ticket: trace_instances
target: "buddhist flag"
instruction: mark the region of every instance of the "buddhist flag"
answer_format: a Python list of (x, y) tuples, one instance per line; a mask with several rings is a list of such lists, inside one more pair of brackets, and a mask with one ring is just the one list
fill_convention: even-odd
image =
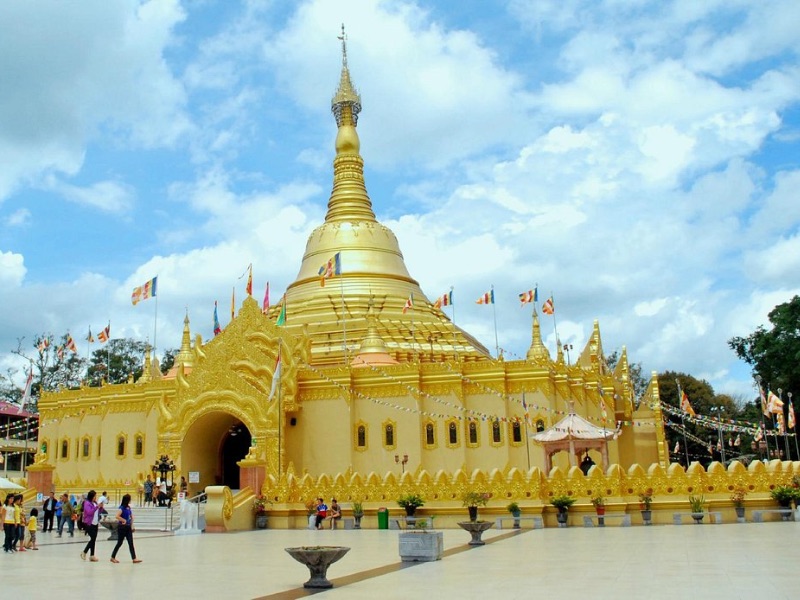
[(741, 445), (741, 441), (740, 434), (737, 434), (737, 436), (734, 441), (734, 447), (738, 447)]
[(525, 397), (525, 393), (523, 391), (522, 400), (522, 404), (524, 412), (524, 417), (526, 425), (531, 426), (529, 410)]
[(89, 343), (90, 344), (95, 342), (95, 339), (93, 335), (92, 336), (91, 328), (89, 328), (87, 337), (86, 339)]
[(523, 306), (527, 303), (532, 303), (537, 301), (537, 290), (529, 290), (519, 294), (519, 298), (522, 306)]
[(676, 442), (673, 449), (673, 453), (676, 454), (680, 452), (680, 445), (679, 441), (676, 441)]
[(792, 401), (790, 399), (788, 407), (788, 429), (795, 429), (796, 425), (796, 420), (795, 413), (793, 407)]
[(681, 409), (692, 417), (696, 417), (696, 414), (690, 403), (687, 395), (685, 391), (681, 391)]
[(264, 298), (262, 304), (262, 313), (266, 314), (268, 312), (269, 308), (269, 282), (267, 282), (266, 285), (265, 293)]
[(783, 407), (784, 405), (781, 399), (773, 392), (769, 390), (768, 395), (768, 412), (775, 414), (783, 414)]
[(763, 437), (763, 429), (760, 425), (754, 439), (755, 443), (756, 442), (760, 441)]
[(475, 301), (477, 304), (484, 305), (495, 304), (493, 287), (490, 291), (485, 293), (481, 296)]
[(252, 296), (253, 277), (252, 268), (252, 262), (249, 266), (249, 273), (247, 282), (246, 287), (246, 292), (248, 296)]
[(452, 305), (453, 302), (452, 297), (452, 290), (444, 294), (435, 300), (434, 306), (437, 310), (442, 308), (440, 307)]
[(59, 345), (58, 347), (57, 345), (56, 353), (57, 357), (59, 360), (63, 360), (64, 354), (64, 347), (63, 345)]
[(413, 297), (413, 292), (408, 298), (405, 303), (403, 307), (402, 312), (404, 315), (410, 308), (411, 310), (414, 306)]
[(135, 288), (134, 289), (131, 296), (132, 304), (135, 305), (141, 301), (146, 300), (157, 295), (157, 276), (142, 285)]
[(102, 329), (98, 334), (98, 339), (100, 343), (104, 343), (108, 341), (110, 338), (110, 323), (109, 323), (106, 328)]
[(325, 284), (325, 280), (337, 275), (341, 275), (341, 261), (340, 254), (338, 251), (334, 256), (321, 266), (318, 272), (320, 279), (320, 284), (323, 288)]
[(786, 432), (786, 426), (783, 413), (781, 412), (776, 414), (779, 435), (784, 435)]
[(48, 348), (50, 344), (50, 342), (48, 338), (43, 338), (39, 343), (37, 347), (39, 354), (42, 355)]
[(27, 377), (25, 386), (23, 390), (23, 393), (21, 401), (21, 409), (24, 410), (24, 407), (30, 402), (31, 398), (31, 392), (33, 377), (32, 370), (32, 366), (31, 366)]
[(77, 353), (77, 349), (76, 345), (72, 336), (68, 334), (67, 336), (67, 340), (65, 346), (66, 348), (70, 350), (74, 353)]
[(761, 402), (762, 412), (763, 416), (769, 416), (770, 414), (768, 407), (767, 399), (763, 388), (759, 384), (759, 390)]
[(542, 313), (550, 315), (554, 314), (554, 303), (552, 295), (542, 305)]
[(282, 365), (280, 348), (279, 346), (278, 354), (276, 362), (276, 366), (274, 372), (272, 380), (270, 393), (267, 401), (271, 401), (279, 385), (281, 375), (281, 371)]
[(281, 326), (285, 325), (287, 316), (286, 313), (286, 298), (284, 293), (281, 303), (281, 308), (280, 312), (276, 321), (276, 326)]
[(218, 317), (218, 311), (217, 302), (215, 301), (214, 311), (213, 316), (213, 332), (215, 336), (219, 335), (221, 333), (221, 329)]

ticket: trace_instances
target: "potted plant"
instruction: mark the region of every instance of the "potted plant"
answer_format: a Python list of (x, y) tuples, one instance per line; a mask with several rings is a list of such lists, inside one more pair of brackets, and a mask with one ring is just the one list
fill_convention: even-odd
[(423, 506), (425, 502), (422, 497), (416, 494), (411, 493), (402, 495), (397, 499), (397, 504), (406, 510), (406, 516), (413, 517), (417, 508)]
[(308, 529), (315, 530), (316, 528), (316, 519), (317, 505), (315, 499), (312, 499), (305, 502), (305, 506), (308, 522)]
[(486, 506), (491, 495), (486, 492), (467, 491), (462, 497), (463, 506), (468, 507), (469, 518), (471, 522), (477, 521), (478, 506)]
[(268, 517), (267, 511), (271, 504), (271, 501), (262, 495), (257, 495), (254, 501), (253, 508), (255, 516), (255, 526), (259, 529), (267, 529)]
[(651, 525), (652, 519), (652, 512), (651, 507), (653, 499), (653, 490), (649, 488), (639, 495), (640, 509), (644, 525)]
[(352, 512), (354, 519), (354, 529), (360, 529), (361, 527), (360, 523), (364, 515), (362, 502), (358, 501), (353, 501), (352, 506)]
[(570, 506), (574, 504), (576, 500), (568, 495), (558, 495), (560, 496), (555, 496), (551, 499), (550, 503), (558, 509), (557, 520), (559, 524), (559, 527), (567, 527), (567, 512)]
[(734, 505), (737, 518), (737, 521), (741, 523), (745, 522), (745, 515), (744, 502), (747, 492), (745, 488), (740, 486), (740, 487), (735, 488), (730, 497), (730, 498)]
[(770, 493), (771, 498), (776, 501), (781, 508), (786, 510), (782, 516), (783, 520), (789, 520), (791, 513), (792, 503), (798, 499), (798, 492), (793, 486), (776, 486)]
[(692, 495), (688, 498), (690, 505), (692, 518), (694, 519), (696, 524), (701, 524), (704, 517), (704, 512), (705, 500), (703, 495), (697, 496)]
[(517, 502), (510, 502), (506, 508), (514, 519), (513, 529), (520, 529), (520, 521), (521, 511), (519, 506)]
[(593, 497), (591, 501), (595, 508), (597, 516), (601, 516), (605, 515), (605, 501), (604, 497), (600, 496), (595, 496), (597, 497)]

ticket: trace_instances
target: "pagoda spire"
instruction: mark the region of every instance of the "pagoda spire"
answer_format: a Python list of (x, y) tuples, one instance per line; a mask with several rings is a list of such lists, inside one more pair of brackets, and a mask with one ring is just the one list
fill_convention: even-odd
[(188, 312), (188, 308), (187, 307), (184, 321), (184, 325), (180, 350), (175, 360), (175, 364), (182, 364), (186, 367), (193, 367), (193, 355), (191, 345), (191, 341)]
[(335, 144), (336, 156), (333, 163), (334, 171), (334, 185), (328, 204), (325, 222), (358, 221), (377, 221), (366, 188), (363, 173), (363, 160), (360, 154), (360, 141), (356, 130), (358, 118), (361, 108), (361, 98), (351, 81), (347, 60), (346, 33), (342, 23), (342, 33), (339, 37), (342, 43), (342, 69), (338, 88), (332, 99), (331, 107), (338, 129)]
[(545, 364), (551, 361), (551, 358), (548, 350), (542, 342), (540, 325), (537, 312), (534, 307), (533, 313), (532, 334), (532, 342), (526, 356), (527, 360), (529, 360), (539, 364)]

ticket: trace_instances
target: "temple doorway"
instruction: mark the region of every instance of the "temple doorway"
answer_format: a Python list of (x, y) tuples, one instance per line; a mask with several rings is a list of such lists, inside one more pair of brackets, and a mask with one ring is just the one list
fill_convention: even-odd
[(190, 425), (183, 439), (180, 464), (180, 474), (176, 473), (176, 480), (181, 475), (185, 476), (189, 482), (189, 495), (193, 496), (203, 491), (207, 486), (218, 485), (226, 485), (233, 489), (240, 489), (240, 482), (238, 462), (247, 456), (252, 439), (250, 430), (239, 418), (226, 412), (214, 411), (201, 416)]

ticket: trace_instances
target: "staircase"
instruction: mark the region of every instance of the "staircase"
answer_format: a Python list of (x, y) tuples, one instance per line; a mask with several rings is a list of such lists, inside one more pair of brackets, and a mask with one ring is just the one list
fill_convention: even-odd
[(133, 507), (135, 529), (142, 531), (173, 531), (178, 528), (180, 521), (180, 513), (175, 504), (172, 508), (160, 507)]

